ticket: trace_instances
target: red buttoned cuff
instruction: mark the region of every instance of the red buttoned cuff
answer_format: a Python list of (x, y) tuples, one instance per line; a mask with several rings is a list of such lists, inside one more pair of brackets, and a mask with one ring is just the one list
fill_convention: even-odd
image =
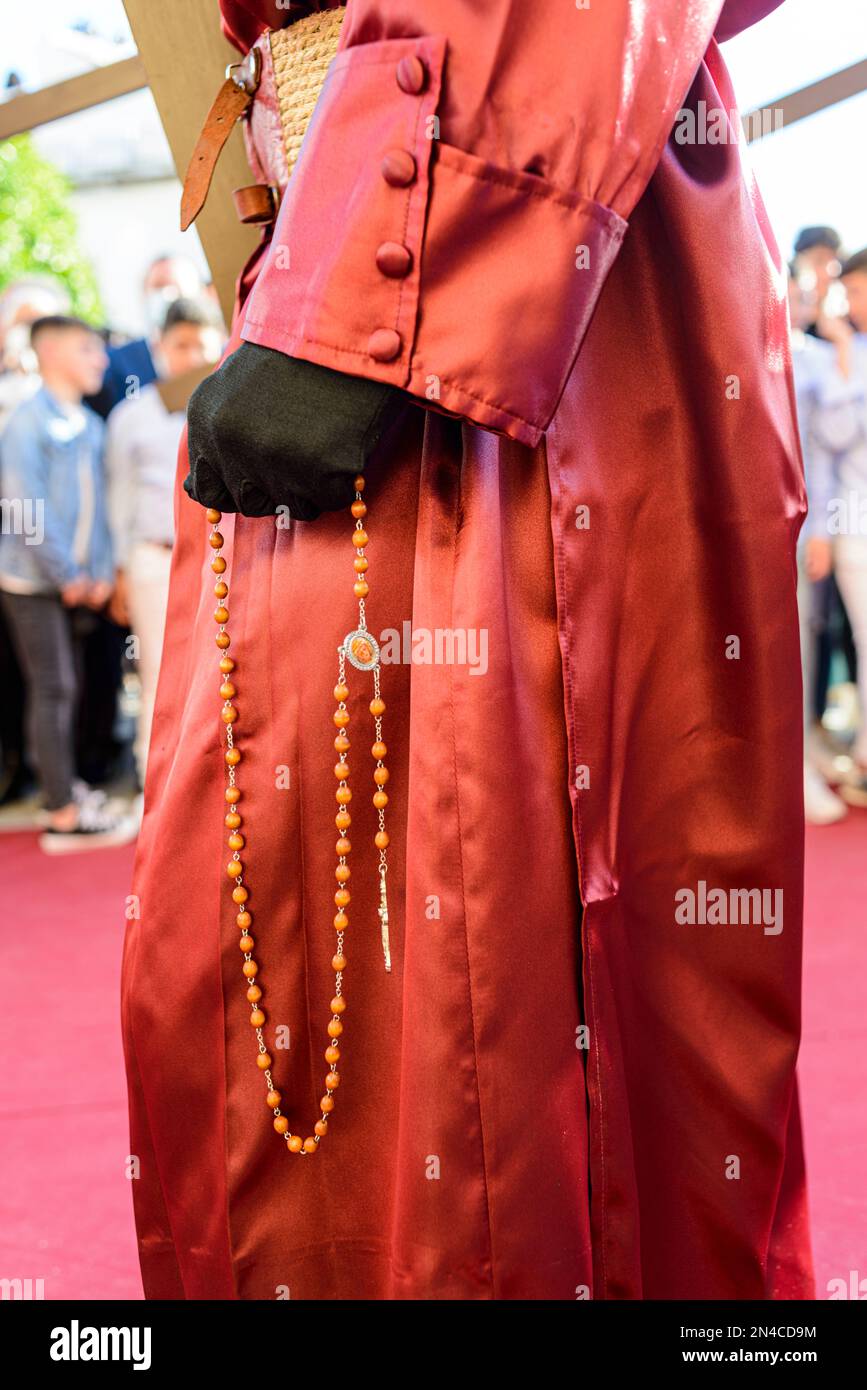
[(621, 243), (627, 224), (613, 211), (531, 174), (505, 168), (440, 141), (436, 114), (446, 50), (446, 38), (437, 35), (360, 44), (337, 53), (284, 197), (268, 256), (249, 300), (241, 337), (293, 356), (404, 388), (423, 401), (533, 446), (547, 428), (585, 333), (600, 290)]

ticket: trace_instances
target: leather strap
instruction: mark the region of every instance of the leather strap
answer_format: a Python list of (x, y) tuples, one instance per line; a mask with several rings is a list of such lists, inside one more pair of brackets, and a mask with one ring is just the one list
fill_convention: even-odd
[(195, 147), (185, 176), (181, 204), (181, 231), (187, 230), (204, 205), (218, 157), (237, 119), (247, 110), (253, 99), (253, 92), (241, 86), (233, 76), (226, 77), (208, 113)]
[(271, 222), (275, 219), (278, 206), (278, 199), (273, 188), (266, 184), (253, 184), (233, 190), (232, 195), (238, 217), (242, 223), (258, 224)]

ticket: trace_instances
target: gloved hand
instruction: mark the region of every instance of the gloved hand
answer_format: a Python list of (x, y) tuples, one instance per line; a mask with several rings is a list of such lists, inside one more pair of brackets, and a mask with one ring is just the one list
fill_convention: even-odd
[(405, 393), (389, 385), (345, 374), (245, 342), (193, 391), (188, 408), (188, 446), (190, 472), (182, 485), (189, 496), (203, 505), (250, 516), (272, 515), (283, 505), (294, 519), (310, 521), (324, 512), (350, 506), (355, 494), (354, 479), (362, 470), (382, 434), (409, 402)]

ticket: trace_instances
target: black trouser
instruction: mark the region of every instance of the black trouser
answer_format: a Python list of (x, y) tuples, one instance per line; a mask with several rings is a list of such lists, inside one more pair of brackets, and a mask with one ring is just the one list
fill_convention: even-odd
[(35, 760), (46, 807), (54, 811), (72, 801), (72, 783), (74, 772), (74, 728), (77, 697), (77, 685), (74, 652), (69, 613), (57, 595), (26, 595), (3, 592), (0, 596), (27, 687), (27, 720), (31, 751)]
[(26, 691), (20, 665), (4, 610), (0, 605), (0, 690), (2, 694), (0, 701), (0, 786), (7, 788), (24, 778), (26, 766), (26, 752), (24, 722)]

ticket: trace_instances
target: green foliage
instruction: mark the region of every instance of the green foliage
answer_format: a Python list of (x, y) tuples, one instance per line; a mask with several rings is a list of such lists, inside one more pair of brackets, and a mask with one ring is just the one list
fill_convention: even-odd
[(71, 184), (58, 169), (37, 152), (29, 135), (23, 134), (0, 144), (0, 291), (19, 279), (35, 275), (50, 276), (63, 283), (70, 296), (72, 313), (98, 326), (105, 322), (93, 266), (80, 250), (76, 219), (69, 201)]

